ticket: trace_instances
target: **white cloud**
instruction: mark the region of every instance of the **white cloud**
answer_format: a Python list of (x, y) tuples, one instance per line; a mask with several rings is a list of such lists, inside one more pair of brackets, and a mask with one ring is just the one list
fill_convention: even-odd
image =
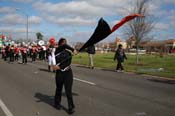
[(33, 16), (29, 17), (29, 23), (32, 24), (40, 24), (42, 20), (40, 17), (36, 16)]
[(15, 9), (11, 7), (0, 7), (0, 13), (11, 13), (15, 12)]
[(8, 14), (6, 15), (0, 19), (0, 22), (6, 24), (24, 24), (25, 22), (24, 18), (20, 15), (16, 14)]
[[(0, 27), (0, 32), (8, 36), (9, 35), (13, 36), (12, 37), (12, 39), (22, 39), (20, 38), (25, 39), (26, 39), (26, 28), (18, 28), (14, 26), (9, 26), (7, 27)], [(34, 40), (36, 40), (36, 32), (38, 32), (38, 30), (33, 28), (29, 28), (28, 33), (29, 33), (28, 37), (29, 36), (28, 38)]]
[[(5, 33), (26, 33), (26, 28), (17, 28), (13, 26), (9, 26), (11, 27), (0, 27), (0, 32)], [(29, 33), (33, 33), (37, 31), (34, 29), (29, 29), (28, 31)]]
[(84, 19), (80, 17), (70, 18), (65, 17), (61, 18), (59, 18), (52, 16), (47, 16), (44, 18), (50, 22), (60, 25), (65, 26), (70, 26), (74, 25), (79, 26), (90, 26), (96, 23), (94, 22), (96, 21), (92, 20)]
[(155, 0), (151, 1), (153, 2), (160, 5), (165, 4), (175, 4), (175, 0)]
[(86, 42), (89, 38), (91, 34), (90, 32), (83, 32), (79, 31), (81, 32), (76, 32), (70, 37), (68, 37), (68, 40), (72, 42), (78, 42), (76, 41)]
[(162, 22), (158, 23), (155, 25), (155, 27), (156, 29), (161, 30), (165, 30), (169, 28), (169, 25), (165, 23), (160, 23)]
[(121, 20), (115, 20), (110, 23), (111, 29), (112, 27), (113, 26), (119, 22)]
[(42, 12), (49, 13), (59, 16), (61, 15), (62, 17), (62, 15), (67, 16), (79, 16), (90, 17), (103, 16), (108, 14), (109, 13), (106, 9), (102, 7), (94, 6), (85, 1), (71, 1), (73, 2), (68, 2), (56, 3), (56, 4), (48, 2), (44, 3), (46, 2), (37, 2), (33, 4), (33, 7), (38, 10)]
[[(71, 24), (82, 25), (82, 27), (84, 23), (85, 27), (87, 25), (94, 23), (94, 20), (96, 20), (100, 18), (101, 17), (108, 17), (108, 16), (112, 17), (117, 17), (124, 14), (128, 14), (129, 6), (134, 3), (132, 0), (107, 0), (102, 2), (101, 0), (90, 0), (86, 1), (82, 0), (74, 0), (76, 1), (64, 2), (56, 3), (40, 1), (33, 3), (33, 7), (41, 13), (44, 19), (47, 19), (47, 21), (58, 24), (67, 24), (65, 23)], [(150, 1), (149, 7), (151, 14), (152, 14), (157, 11), (161, 12), (160, 10), (160, 6), (157, 6), (153, 1), (154, 5), (153, 3), (152, 5)]]
[(169, 27), (165, 29), (167, 29), (167, 31), (171, 29), (171, 28), (175, 28), (175, 22), (174, 24), (175, 20), (175, 16), (174, 13), (175, 15), (175, 10), (161, 10), (158, 12), (157, 10), (158, 14), (157, 14), (159, 18), (159, 25), (160, 23), (162, 24), (157, 26), (165, 27), (162, 25), (169, 25)]
[(174, 32), (175, 30), (175, 15), (171, 15), (169, 18), (170, 22), (169, 21), (171, 28), (173, 28)]
[(125, 12), (125, 8), (123, 7), (124, 8), (120, 7), (123, 5), (121, 3), (125, 4), (128, 1), (126, 0), (113, 0), (105, 1), (101, 2), (100, 0), (92, 0), (86, 1), (79, 0), (75, 1), (67, 2), (54, 3), (48, 2), (44, 2), (38, 1), (40, 2), (33, 3), (33, 7), (41, 13), (40, 15), (46, 20), (52, 23), (62, 25), (68, 25), (89, 26), (94, 25), (98, 19), (102, 18), (100, 17), (113, 16), (117, 16), (118, 13), (122, 14)]
[[(91, 4), (95, 6), (108, 7), (109, 8), (114, 7), (118, 8), (116, 7), (122, 7), (127, 4), (128, 4), (128, 2), (132, 1), (130, 0), (106, 0), (102, 2), (101, 0), (90, 0), (86, 1), (90, 4)], [(85, 1), (83, 0), (75, 0), (78, 1)]]
[[(54, 1), (54, 2), (47, 0), (35, 0), (37, 1), (31, 0), (6, 0), (8, 1), (13, 1), (21, 3), (32, 3), (33, 8), (37, 11), (38, 16), (34, 16), (30, 15), (29, 20), (29, 24), (39, 24), (42, 22), (46, 21), (46, 25), (48, 23), (56, 24), (59, 28), (60, 24), (62, 26), (66, 26), (72, 31), (66, 34), (69, 35), (71, 32), (71, 35), (76, 35), (74, 36), (76, 39), (76, 36), (80, 36), (79, 41), (82, 37), (84, 38), (88, 38), (90, 34), (89, 31), (93, 31), (99, 18), (102, 17), (106, 20), (108, 20), (109, 19), (111, 23), (107, 22), (111, 25), (111, 27), (118, 22), (119, 18), (120, 17), (129, 13), (128, 10), (130, 10), (134, 1), (132, 0), (85, 0), (77, 0), (62, 2), (57, 1), (59, 2)], [(175, 27), (175, 17), (174, 19), (175, 10), (167, 11), (166, 9), (162, 9), (161, 5), (170, 4), (174, 4), (175, 0), (151, 0), (149, 4), (149, 9), (150, 14), (152, 14), (158, 17), (160, 21), (156, 24), (156, 29), (163, 31), (169, 31), (170, 26), (171, 26)], [(6, 14), (8, 15), (4, 15), (0, 20), (0, 23), (8, 24), (12, 25), (21, 24), (26, 24), (26, 18), (24, 15), (12, 14)], [(9, 7), (1, 7), (0, 9), (0, 13), (13, 13), (14, 11)], [(80, 32), (78, 33), (71, 30), (73, 30), (73, 26), (81, 29), (81, 27), (85, 27), (89, 28), (87, 30), (85, 29), (86, 32)], [(162, 23), (166, 21), (168, 24)], [(67, 33), (63, 31), (62, 31), (61, 33)], [(21, 29), (17, 30), (15, 31), (21, 31), (19, 30)], [(5, 2), (7, 1), (3, 0)]]
[(0, 32), (2, 33), (6, 33), (7, 31), (7, 33), (12, 31), (12, 28), (6, 27), (0, 27)]
[(168, 19), (173, 20), (174, 20), (175, 23), (175, 10), (172, 10), (166, 13), (170, 14), (169, 15)]
[[(21, 24), (26, 24), (26, 17), (18, 14), (6, 14), (8, 15), (4, 15), (1, 19), (0, 17), (0, 22), (4, 24), (12, 25)], [(41, 18), (37, 16), (33, 16), (29, 17), (29, 23), (32, 24), (39, 24), (41, 22)]]
[(35, 0), (12, 0), (15, 2), (19, 2), (26, 3), (33, 2)]
[(175, 1), (173, 0), (163, 0), (165, 3), (170, 4), (175, 4)]

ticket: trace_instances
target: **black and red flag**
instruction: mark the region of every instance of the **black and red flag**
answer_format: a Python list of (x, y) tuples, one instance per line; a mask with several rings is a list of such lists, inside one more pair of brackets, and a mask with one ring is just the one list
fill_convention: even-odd
[(110, 27), (105, 20), (104, 21), (102, 17), (99, 21), (97, 26), (93, 34), (90, 38), (83, 46), (79, 51), (81, 51), (86, 48), (92, 45), (93, 45), (107, 37), (107, 36), (111, 34), (111, 30)]
[(123, 18), (120, 22), (113, 26), (113, 28), (111, 29), (107, 22), (104, 20), (103, 19), (103, 18), (100, 19), (96, 28), (93, 34), (87, 42), (81, 47), (79, 51), (81, 51), (90, 46), (95, 44), (104, 39), (120, 27), (125, 23), (137, 17), (145, 17), (141, 14), (133, 14), (129, 15)]

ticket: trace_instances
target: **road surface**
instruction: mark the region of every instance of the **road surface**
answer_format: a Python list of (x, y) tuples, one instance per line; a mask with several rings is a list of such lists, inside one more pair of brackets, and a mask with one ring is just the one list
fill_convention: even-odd
[[(140, 75), (123, 73), (99, 69), (90, 69), (81, 66), (73, 65), (72, 67), (74, 74), (73, 93), (76, 111), (72, 116), (175, 116), (175, 85), (173, 84), (163, 83), (153, 80), (152, 77)], [(16, 63), (10, 64), (0, 59), (0, 116), (66, 116), (68, 115), (66, 111), (67, 105), (67, 100), (63, 91), (62, 105), (66, 108), (62, 110), (56, 110), (53, 106), (53, 99), (55, 91), (55, 74), (53, 73), (47, 72), (47, 65), (45, 62), (39, 61), (25, 65)]]

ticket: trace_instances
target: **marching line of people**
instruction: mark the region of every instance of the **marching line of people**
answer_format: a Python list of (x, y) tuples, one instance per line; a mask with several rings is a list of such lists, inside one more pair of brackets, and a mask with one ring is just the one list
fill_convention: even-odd
[(5, 46), (7, 45), (2, 46), (1, 52), (2, 56), (2, 59), (4, 59), (4, 61), (9, 61), (7, 62), (12, 63), (16, 61), (19, 63), (20, 63), (19, 59), (20, 60), (21, 59), (21, 63), (26, 64), (27, 64), (28, 60), (28, 58), (31, 58), (31, 62), (35, 62), (37, 60), (44, 61), (48, 61), (48, 57), (50, 53), (49, 54), (48, 46), (41, 46), (37, 45), (27, 46), (26, 45), (22, 46), (12, 45), (8, 44), (10, 45)]
[[(48, 71), (51, 72), (51, 71), (55, 72), (55, 71), (51, 69), (51, 66), (55, 64), (55, 53), (57, 46), (51, 44), (51, 45), (42, 46), (38, 45), (27, 46), (23, 46), (7, 45), (9, 46), (4, 45), (1, 50), (2, 58), (5, 61), (9, 61), (7, 62), (12, 63), (16, 61), (19, 63), (26, 64), (27, 64), (28, 60), (28, 58), (31, 58), (31, 62), (35, 62), (37, 60), (43, 61), (47, 61), (48, 63)], [(124, 70), (123, 63), (125, 58), (126, 60), (127, 58), (123, 49), (122, 50), (122, 45), (120, 44), (117, 49), (114, 56), (114, 60), (118, 61), (117, 62), (116, 71), (119, 72), (123, 72)], [(94, 61), (93, 57), (95, 53), (95, 46), (93, 45), (91, 46), (89, 46), (86, 51), (87, 51), (89, 58), (89, 68), (93, 69), (94, 67)], [(21, 62), (19, 61), (21, 58)]]

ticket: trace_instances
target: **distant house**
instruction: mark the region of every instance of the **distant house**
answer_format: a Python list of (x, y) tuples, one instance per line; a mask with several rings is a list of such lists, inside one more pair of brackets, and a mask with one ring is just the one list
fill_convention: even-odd
[(169, 49), (174, 49), (175, 47), (175, 39), (170, 39), (166, 41), (166, 45), (164, 46), (169, 47)]
[(166, 52), (166, 53), (170, 52), (175, 49), (175, 39), (171, 39), (167, 40), (157, 41), (152, 41), (144, 43), (141, 43), (140, 46), (141, 47), (147, 50), (147, 52)]
[[(150, 41), (146, 41), (140, 42), (139, 47), (139, 49), (144, 49), (148, 52), (164, 52), (168, 53), (175, 52), (175, 39), (167, 39), (169, 40), (164, 40)], [(130, 37), (126, 42), (127, 42), (127, 49), (131, 49), (135, 48), (135, 42), (136, 42), (134, 37)]]
[(108, 52), (111, 51), (115, 51), (120, 43), (123, 47), (123, 49), (126, 49), (127, 47), (127, 43), (123, 40), (119, 38), (116, 38), (113, 42), (105, 43), (100, 43), (96, 45), (97, 51), (104, 51)]
[(114, 43), (116, 44), (116, 50), (118, 46), (120, 43), (123, 47), (123, 49), (126, 49), (127, 47), (127, 42), (123, 40), (120, 38), (116, 38)]
[(168, 41), (167, 39), (165, 46), (168, 50), (170, 53), (175, 53), (175, 39), (169, 39)]

